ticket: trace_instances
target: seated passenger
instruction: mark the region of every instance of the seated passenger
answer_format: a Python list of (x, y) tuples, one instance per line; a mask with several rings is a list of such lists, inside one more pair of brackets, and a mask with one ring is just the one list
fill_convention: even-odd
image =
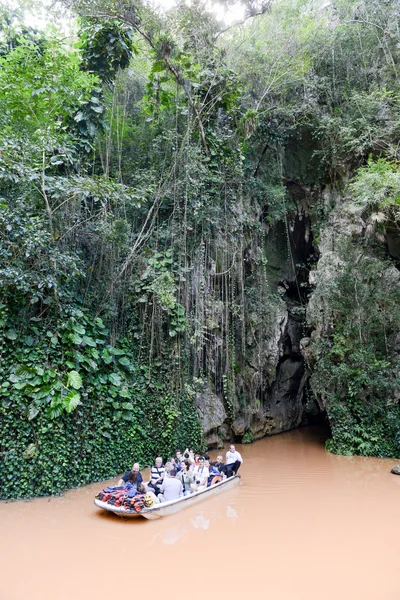
[(176, 458), (171, 457), (168, 462), (169, 462), (170, 466), (170, 470), (172, 468), (178, 471), (178, 465), (175, 459)]
[(170, 476), (170, 472), (173, 467), (173, 466), (169, 459), (165, 464), (164, 480)]
[(168, 478), (165, 478), (161, 486), (159, 496), (160, 502), (165, 502), (177, 499), (183, 495), (183, 487), (181, 482), (176, 478), (176, 474), (177, 474), (175, 469), (171, 469), (170, 473)]
[(206, 487), (209, 474), (209, 469), (206, 467), (204, 457), (199, 458), (199, 462), (198, 466), (194, 468), (193, 473), (195, 482), (192, 486), (192, 490), (198, 491)]
[(186, 449), (185, 453), (185, 457), (186, 459), (186, 454), (188, 454), (188, 458), (192, 465), (194, 462), (195, 457), (193, 449), (189, 448), (191, 449)]
[(131, 473), (137, 473), (138, 475), (138, 483), (142, 483), (143, 479), (141, 474), (140, 472), (140, 468), (139, 463), (134, 463), (132, 468), (131, 471), (126, 472), (118, 482), (118, 486), (124, 486), (124, 485), (128, 480)]
[(145, 484), (143, 483), (142, 483), (138, 485), (138, 492), (145, 495), (145, 503), (146, 507), (150, 507), (160, 502), (158, 498), (150, 487), (146, 488)]
[(192, 470), (199, 466), (199, 462), (200, 456), (199, 454), (195, 454), (194, 457), (192, 464)]
[(192, 489), (191, 487), (194, 482), (194, 475), (190, 468), (190, 460), (184, 460), (181, 464), (181, 470), (177, 474), (177, 478), (181, 481), (183, 488), (183, 493), (185, 496), (191, 493)]
[(162, 462), (162, 457), (157, 457), (155, 461), (155, 465), (152, 467), (150, 480), (148, 486), (150, 486), (156, 495), (158, 495), (165, 475), (165, 468)]
[(217, 468), (220, 473), (224, 473), (225, 471), (225, 465), (223, 462), (223, 457), (222, 455), (218, 455), (216, 461), (212, 463), (212, 466)]
[(234, 475), (236, 475), (243, 461), (241, 454), (237, 450), (236, 452), (235, 445), (231, 444), (227, 453), (226, 454), (226, 459), (225, 470), (227, 477)]
[[(209, 466), (209, 475), (207, 483), (207, 487), (208, 487), (222, 480), (222, 475), (217, 467), (213, 464), (213, 465)], [(207, 467), (207, 462), (205, 464)]]
[(179, 449), (177, 450), (176, 451), (176, 457), (175, 462), (176, 460), (176, 465), (177, 471), (180, 471), (181, 469), (181, 463), (183, 462), (184, 458), (181, 451)]
[(127, 482), (124, 483), (124, 489), (126, 492), (127, 496), (131, 498), (135, 496), (138, 492), (138, 488), (140, 484), (139, 481), (139, 474), (138, 472), (134, 472), (130, 471), (129, 474)]

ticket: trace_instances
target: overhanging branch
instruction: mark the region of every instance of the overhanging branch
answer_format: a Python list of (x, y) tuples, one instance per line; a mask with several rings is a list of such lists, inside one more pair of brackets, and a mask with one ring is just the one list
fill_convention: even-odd
[(233, 28), (244, 24), (251, 18), (257, 17), (262, 15), (268, 12), (272, 6), (273, 0), (268, 0), (265, 2), (263, 2), (260, 8), (252, 10), (241, 20), (233, 23), (227, 27), (221, 30), (214, 36), (213, 41), (217, 41), (219, 37)]

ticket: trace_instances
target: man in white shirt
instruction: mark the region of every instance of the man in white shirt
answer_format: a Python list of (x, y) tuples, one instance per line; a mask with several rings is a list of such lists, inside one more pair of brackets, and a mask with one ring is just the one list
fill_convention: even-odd
[(195, 467), (193, 472), (195, 483), (191, 485), (196, 492), (201, 488), (206, 487), (209, 475), (209, 470), (205, 463), (204, 457), (199, 458), (199, 463), (197, 467)]
[(229, 477), (236, 474), (240, 467), (243, 461), (241, 454), (237, 451), (236, 452), (235, 445), (231, 444), (226, 454), (225, 470), (227, 477)]
[(160, 489), (161, 493), (159, 494), (159, 498), (161, 502), (165, 502), (177, 499), (183, 495), (183, 488), (182, 484), (180, 480), (176, 479), (176, 469), (171, 469), (169, 473), (169, 477), (164, 478), (163, 482)]

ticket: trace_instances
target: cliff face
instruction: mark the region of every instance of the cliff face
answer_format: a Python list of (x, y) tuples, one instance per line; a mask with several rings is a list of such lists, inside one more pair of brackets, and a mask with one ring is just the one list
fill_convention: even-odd
[[(396, 455), (400, 448), (400, 422), (399, 403), (400, 393), (394, 372), (394, 366), (400, 362), (399, 323), (400, 274), (398, 268), (400, 237), (396, 228), (389, 221), (385, 229), (373, 227), (377, 220), (376, 214), (356, 208), (334, 189), (327, 187), (319, 194), (296, 190), (296, 211), (291, 218), (268, 229), (265, 239), (265, 250), (267, 258), (266, 277), (271, 294), (267, 298), (268, 309), (263, 328), (256, 330), (250, 327), (252, 313), (246, 315), (247, 336), (239, 342), (243, 347), (235, 378), (235, 401), (226, 409), (226, 418), (208, 432), (210, 446), (216, 446), (229, 439), (250, 441), (267, 435), (279, 433), (319, 419), (328, 419), (332, 432), (331, 450), (339, 452), (363, 454)], [(315, 218), (315, 205), (326, 208), (326, 218), (320, 223)], [(318, 245), (314, 240), (313, 232), (318, 228)], [(256, 279), (254, 275), (247, 280), (248, 286)], [(214, 400), (221, 403), (221, 394)]]
[(326, 411), (333, 436), (328, 445), (331, 450), (340, 453), (386, 456), (398, 456), (400, 451), (400, 391), (396, 374), (399, 363), (399, 318), (400, 276), (397, 250), (400, 239), (398, 231), (394, 231), (384, 209), (377, 211), (376, 205), (357, 204), (348, 194), (346, 199), (336, 197), (336, 204), (322, 230), (319, 243), (320, 257), (316, 269), (310, 273), (310, 281), (313, 291), (309, 299), (307, 310), (307, 320), (310, 336), (302, 341), (302, 350), (310, 375), (310, 390), (321, 410)]
[[(245, 248), (243, 254), (246, 265), (245, 287), (248, 300), (244, 323), (236, 329), (236, 355), (234, 387), (229, 397), (222, 385), (211, 391), (208, 386), (198, 394), (197, 401), (198, 410), (209, 446), (215, 447), (230, 439), (250, 441), (267, 435), (276, 434), (294, 428), (320, 412), (319, 408), (306, 395), (308, 376), (300, 341), (306, 337), (306, 315), (309, 287), (309, 267), (316, 259), (317, 252), (313, 242), (311, 218), (308, 209), (307, 191), (296, 189), (297, 211), (289, 220), (277, 222), (274, 226), (265, 225), (265, 233), (262, 250), (266, 259), (261, 266), (251, 259), (256, 253), (253, 241)], [(269, 290), (261, 310), (258, 305), (261, 299), (256, 289), (261, 278)], [(220, 409), (221, 402), (225, 403), (226, 415), (211, 427), (208, 414), (222, 415)], [(218, 330), (221, 317), (214, 309), (214, 349), (218, 347)], [(218, 361), (215, 357), (208, 360), (209, 371), (216, 377)]]

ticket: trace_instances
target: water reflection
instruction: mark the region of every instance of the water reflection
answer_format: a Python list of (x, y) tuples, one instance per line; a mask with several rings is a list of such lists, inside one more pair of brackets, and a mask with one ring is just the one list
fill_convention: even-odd
[(195, 529), (202, 529), (206, 530), (209, 529), (210, 525), (210, 520), (206, 518), (203, 514), (199, 514), (201, 515), (198, 515), (190, 521)]
[(162, 523), (159, 522), (159, 532), (152, 537), (152, 545), (160, 542), (164, 545), (171, 546), (184, 539), (192, 530), (205, 531), (209, 530), (218, 521), (225, 518), (232, 519), (238, 519), (237, 511), (231, 505), (226, 505), (219, 510), (207, 512), (203, 511), (187, 519), (178, 526), (173, 520), (163, 519)]

